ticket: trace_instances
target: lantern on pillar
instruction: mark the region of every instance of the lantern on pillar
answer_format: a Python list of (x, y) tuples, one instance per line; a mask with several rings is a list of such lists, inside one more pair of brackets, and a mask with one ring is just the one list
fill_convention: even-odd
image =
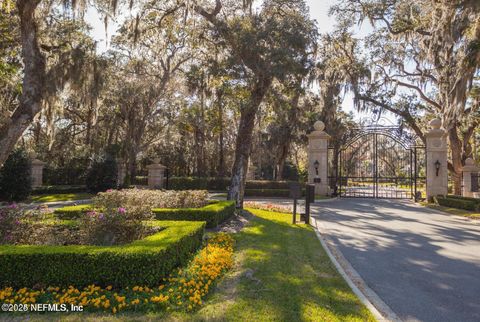
[(439, 172), (441, 164), (438, 159), (435, 163), (436, 175), (437, 177), (439, 174)]

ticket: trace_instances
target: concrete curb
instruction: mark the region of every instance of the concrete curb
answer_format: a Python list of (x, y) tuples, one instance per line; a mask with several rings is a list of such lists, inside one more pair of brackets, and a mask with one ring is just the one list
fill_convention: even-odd
[(319, 226), (322, 226), (315, 217), (311, 217), (311, 224), (315, 231), (316, 235), (327, 254), (339, 273), (344, 279), (355, 294), (359, 299), (370, 311), (378, 321), (382, 321), (403, 322), (390, 308), (386, 303), (382, 301), (378, 295), (371, 289), (352, 266), (344, 257), (340, 251), (327, 236), (321, 233)]

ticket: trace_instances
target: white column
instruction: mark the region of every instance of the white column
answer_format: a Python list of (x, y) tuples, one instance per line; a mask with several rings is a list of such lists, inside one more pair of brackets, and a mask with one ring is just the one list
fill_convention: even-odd
[(447, 139), (445, 130), (441, 128), (442, 123), (440, 119), (435, 119), (430, 122), (431, 130), (426, 135), (426, 156), (427, 162), (426, 166), (427, 170), (426, 193), (427, 200), (435, 196), (440, 195), (444, 196), (448, 194), (448, 177), (447, 156), (448, 152)]
[(478, 174), (480, 170), (480, 168), (479, 167), (475, 165), (474, 160), (471, 158), (467, 158), (465, 161), (465, 165), (462, 170), (463, 175), (462, 190), (462, 196), (467, 197), (478, 197), (478, 192), (472, 192), (471, 187), (472, 189), (472, 174)]
[(31, 162), (31, 172), (32, 184), (32, 188), (34, 188), (42, 186), (43, 182), (43, 171), (45, 164), (45, 163), (38, 159), (33, 159)]
[(308, 183), (315, 184), (315, 194), (322, 195), (326, 195), (330, 194), (330, 189), (328, 186), (328, 141), (330, 137), (324, 130), (326, 125), (321, 121), (317, 121), (314, 125), (314, 131), (307, 135), (309, 140), (308, 149)]
[(150, 189), (163, 189), (164, 187), (163, 183), (164, 179), (164, 174), (166, 167), (158, 162), (160, 162), (160, 160), (159, 159), (155, 159), (153, 164), (147, 166), (148, 172), (148, 185)]

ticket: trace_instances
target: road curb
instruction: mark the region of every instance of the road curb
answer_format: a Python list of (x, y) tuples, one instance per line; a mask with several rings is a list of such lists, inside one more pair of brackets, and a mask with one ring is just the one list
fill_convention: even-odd
[(361, 302), (368, 308), (378, 321), (385, 321), (400, 322), (402, 321), (390, 308), (386, 303), (382, 301), (378, 295), (370, 288), (368, 286), (358, 273), (346, 259), (338, 248), (330, 241), (328, 237), (321, 233), (319, 226), (322, 226), (315, 217), (311, 217), (311, 223), (314, 230), (319, 241), (337, 270)]

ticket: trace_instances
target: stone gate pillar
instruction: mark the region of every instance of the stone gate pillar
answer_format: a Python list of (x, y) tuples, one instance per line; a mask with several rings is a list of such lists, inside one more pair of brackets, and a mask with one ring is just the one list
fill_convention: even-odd
[[(467, 197), (478, 197), (479, 194), (478, 191), (472, 191), (472, 175), (474, 175), (476, 180), (478, 180), (478, 176), (480, 169), (479, 167), (475, 165), (474, 160), (471, 158), (467, 158), (465, 161), (465, 165), (462, 170), (463, 174), (462, 186), (462, 196)], [(478, 190), (478, 186), (477, 189), (474, 190)]]
[(127, 169), (124, 160), (121, 158), (117, 158), (117, 184), (120, 188), (121, 187), (123, 186), (125, 182), (126, 172)]
[(328, 195), (330, 191), (328, 184), (328, 141), (331, 137), (324, 131), (325, 125), (321, 120), (314, 123), (314, 131), (307, 135), (309, 140), (308, 149), (308, 183), (315, 184), (315, 194), (322, 195)]
[(34, 188), (42, 186), (43, 182), (43, 170), (46, 163), (34, 157), (32, 161), (31, 162), (31, 172), (32, 184), (32, 188)]
[(153, 164), (147, 166), (148, 172), (148, 187), (151, 189), (163, 189), (164, 187), (164, 174), (166, 167), (158, 162), (160, 162), (160, 160), (159, 159), (155, 159)]
[(431, 130), (426, 135), (426, 170), (427, 174), (426, 187), (426, 194), (427, 200), (438, 195), (448, 195), (448, 177), (447, 156), (448, 152), (447, 139), (445, 130), (441, 128), (442, 123), (440, 119), (434, 119), (430, 122)]

